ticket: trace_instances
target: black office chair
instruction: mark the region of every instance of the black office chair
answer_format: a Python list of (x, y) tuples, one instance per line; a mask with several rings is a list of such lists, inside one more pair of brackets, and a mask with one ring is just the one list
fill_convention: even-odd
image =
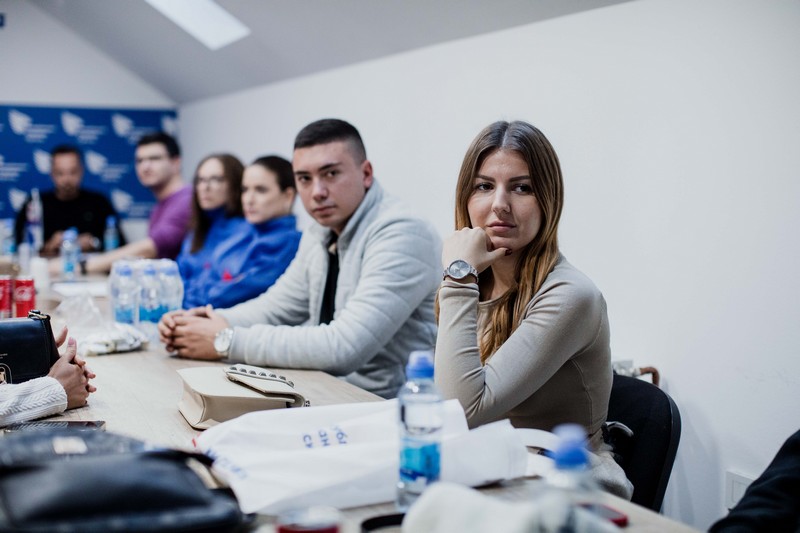
[[(679, 410), (668, 394), (652, 384), (636, 378), (614, 374), (608, 413), (608, 421), (611, 426), (609, 440), (613, 445), (618, 461), (634, 487), (631, 501), (660, 513), (665, 492), (675, 458), (680, 438), (681, 422)], [(620, 428), (614, 429), (613, 422), (620, 422), (632, 430), (632, 436)]]

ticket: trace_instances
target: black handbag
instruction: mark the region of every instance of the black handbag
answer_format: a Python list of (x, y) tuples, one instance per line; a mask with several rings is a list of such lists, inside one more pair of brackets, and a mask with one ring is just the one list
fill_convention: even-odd
[(3, 440), (4, 452), (0, 454), (0, 532), (54, 532), (73, 533), (118, 531), (129, 532), (235, 532), (252, 522), (251, 517), (242, 513), (234, 496), (229, 490), (208, 488), (198, 471), (207, 476), (212, 460), (204, 454), (168, 449), (149, 449), (140, 441), (97, 430), (62, 430), (53, 431), (37, 430), (9, 434)]
[(47, 375), (51, 367), (55, 363), (59, 356), (51, 326), (49, 315), (41, 313), (37, 310), (33, 310), (28, 313), (28, 318), (16, 318), (0, 320), (0, 383), (21, 383), (31, 379)]

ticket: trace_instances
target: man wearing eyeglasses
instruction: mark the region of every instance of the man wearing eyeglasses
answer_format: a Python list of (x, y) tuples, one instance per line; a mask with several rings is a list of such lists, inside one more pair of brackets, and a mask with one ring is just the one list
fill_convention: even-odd
[(158, 201), (149, 218), (148, 236), (144, 239), (130, 243), (116, 250), (92, 257), (80, 266), (84, 273), (108, 272), (115, 260), (127, 257), (156, 258), (175, 258), (179, 252), (181, 244), (187, 232), (191, 213), (192, 188), (182, 182), (180, 149), (175, 139), (166, 133), (156, 132), (142, 137), (138, 142), (135, 154), (135, 168), (140, 183), (152, 192)]

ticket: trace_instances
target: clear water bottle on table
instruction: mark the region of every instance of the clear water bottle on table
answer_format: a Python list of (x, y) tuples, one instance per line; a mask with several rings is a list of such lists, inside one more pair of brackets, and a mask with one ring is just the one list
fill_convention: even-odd
[(74, 281), (76, 277), (76, 273), (79, 265), (80, 257), (80, 247), (78, 243), (78, 232), (76, 228), (70, 228), (64, 231), (60, 248), (60, 252), (62, 263), (62, 275), (64, 280), (69, 281)]
[(119, 246), (119, 234), (117, 228), (117, 219), (112, 215), (107, 217), (106, 222), (106, 227), (104, 233), (104, 251), (109, 251), (117, 249)]
[(114, 321), (135, 326), (138, 325), (139, 301), (139, 289), (133, 275), (133, 270), (130, 263), (126, 261), (119, 261), (114, 263), (109, 279), (111, 299), (112, 314)]
[(553, 431), (559, 438), (559, 446), (551, 453), (556, 467), (546, 478), (547, 490), (540, 496), (539, 503), (551, 516), (559, 513), (558, 521), (561, 525), (559, 532), (592, 532), (599, 533), (616, 531), (617, 527), (604, 517), (606, 508), (601, 503), (601, 490), (592, 477), (589, 455), (586, 446), (587, 442), (586, 433), (582, 426), (575, 424), (565, 424), (555, 427)]
[(183, 296), (184, 291), (182, 279), (179, 272), (178, 266), (174, 261), (167, 259), (163, 259), (159, 261), (158, 277), (160, 286), (162, 306), (164, 313), (177, 310), (182, 308)]
[(400, 429), (400, 458), (396, 505), (398, 509), (404, 511), (414, 502), (429, 484), (439, 480), (441, 460), (441, 439), (444, 416), (443, 399), (433, 383), (433, 353), (429, 351), (416, 351), (411, 353), (406, 370), (407, 382), (400, 390), (398, 394)]
[(26, 209), (26, 232), (25, 241), (30, 244), (32, 254), (37, 254), (41, 249), (43, 245), (43, 236), (42, 215), (43, 211), (41, 199), (38, 188), (31, 189), (31, 197)]
[(139, 329), (149, 338), (151, 342), (158, 342), (158, 336), (157, 325), (163, 313), (160, 292), (160, 285), (156, 275), (156, 270), (153, 262), (148, 261), (142, 269), (139, 281), (140, 285), (139, 310)]

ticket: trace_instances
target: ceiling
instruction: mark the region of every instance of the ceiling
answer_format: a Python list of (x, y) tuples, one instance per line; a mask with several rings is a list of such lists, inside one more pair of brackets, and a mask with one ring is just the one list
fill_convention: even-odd
[(36, 5), (179, 104), (190, 102), (440, 43), (624, 2), (630, 0), (215, 0), (251, 29), (250, 36), (212, 52), (142, 0), (30, 0)]

